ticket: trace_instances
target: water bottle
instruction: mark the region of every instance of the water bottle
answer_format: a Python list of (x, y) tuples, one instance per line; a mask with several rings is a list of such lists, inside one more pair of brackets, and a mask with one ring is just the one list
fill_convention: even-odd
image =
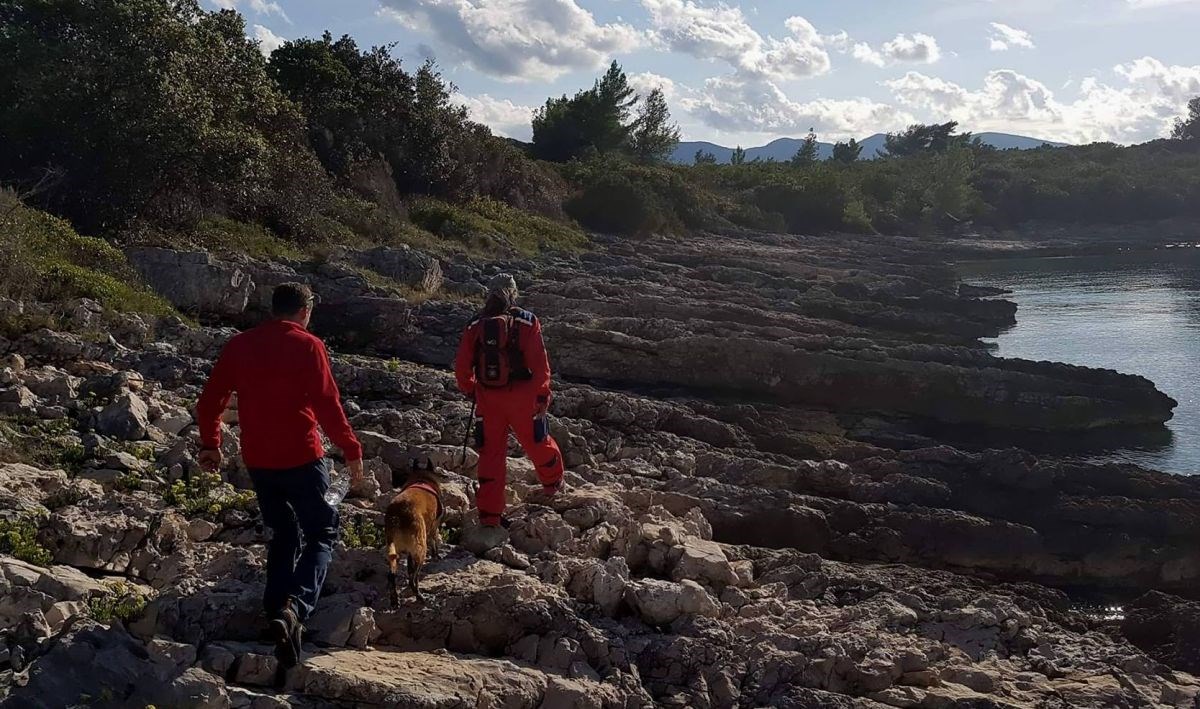
[(325, 501), (333, 508), (337, 508), (349, 492), (350, 484), (349, 476), (339, 475), (332, 479), (328, 488), (324, 496)]

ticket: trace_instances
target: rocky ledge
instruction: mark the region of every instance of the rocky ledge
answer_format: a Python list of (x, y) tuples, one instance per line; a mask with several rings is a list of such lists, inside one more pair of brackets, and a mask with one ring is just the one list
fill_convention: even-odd
[[(206, 324), (110, 313), (87, 301), (54, 306), (1, 301), (0, 471), (0, 706), (341, 707), (1026, 707), (1198, 707), (1193, 601), (1200, 571), (1200, 483), (1149, 470), (1045, 461), (1019, 450), (962, 451), (911, 431), (916, 420), (1067, 430), (1163, 420), (1171, 404), (1146, 381), (1109, 372), (992, 358), (976, 342), (1012, 318), (1012, 305), (958, 296), (955, 279), (926, 244), (909, 240), (728, 235), (689, 240), (599, 244), (593, 253), (535, 263), (471, 264), (400, 250), (334, 254), (323, 263), (272, 263), (153, 249), (130, 254), (154, 286)], [(315, 326), (336, 346), (334, 369), (366, 451), (371, 477), (343, 506), (343, 538), (299, 668), (278, 671), (259, 615), (265, 537), (232, 434), (220, 479), (199, 473), (191, 408), (215, 356), (237, 325), (256, 318), (273, 283), (296, 279), (312, 281), (325, 297)], [(470, 524), (468, 494), (475, 456), (460, 450), (468, 411), (443, 366), (483, 279), (500, 267), (516, 272), (546, 325), (558, 369), (569, 374), (553, 404), (552, 428), (568, 462), (568, 490), (547, 501), (523, 457), (509, 458), (513, 521), (506, 543), (476, 554), (458, 541)], [(382, 507), (414, 456), (431, 457), (447, 480), (447, 554), (428, 567), (425, 603), (387, 604), (378, 538)], [(1081, 598), (1133, 599), (1123, 623), (1077, 609)], [(224, 420), (237, 431), (236, 405)]]
[[(36, 329), (12, 341), (4, 375), (9, 455), (27, 455), (35, 435), (70, 455), (68, 472), (14, 462), (0, 468), (6, 518), (34, 529), (22, 552), (34, 561), (0, 558), (5, 706), (336, 706), (767, 706), (1193, 706), (1200, 682), (1169, 663), (1179, 652), (1155, 638), (1148, 656), (1114, 631), (1102, 632), (1058, 590), (1007, 581), (1028, 577), (1062, 584), (1194, 587), (1195, 488), (1186, 480), (1139, 471), (1047, 466), (1018, 453), (965, 454), (942, 447), (899, 453), (863, 445), (855, 462), (803, 461), (758, 449), (763, 432), (731, 422), (740, 414), (784, 415), (695, 399), (663, 401), (579, 385), (565, 386), (555, 405), (554, 427), (570, 458), (570, 491), (548, 502), (540, 497), (527, 461), (510, 459), (514, 504), (510, 541), (478, 557), (456, 545), (429, 569), (427, 604), (386, 605), (382, 557), (371, 547), (387, 492), (414, 455), (431, 455), (447, 478), (452, 541), (464, 525), (473, 455), (458, 455), (467, 406), (453, 394), (449, 374), (423, 366), (365, 357), (337, 357), (336, 370), (370, 458), (373, 480), (343, 507), (348, 529), (310, 633), (307, 662), (281, 675), (264, 643), (258, 609), (265, 540), (237, 464), (223, 473), (228, 483), (203, 483), (194, 459), (196, 436), (189, 409), (213, 355), (232, 331), (113, 316), (83, 302), (56, 317), (58, 330)], [(90, 335), (102, 320), (111, 340)], [(29, 321), (47, 320), (26, 305)]]
[[(805, 237), (755, 234), (732, 234), (603, 243), (580, 257), (474, 266), (461, 262), (443, 265), (416, 252), (378, 249), (315, 265), (220, 261), (209, 255), (140, 248), (129, 255), (149, 281), (182, 308), (224, 322), (242, 322), (260, 315), (272, 286), (286, 279), (306, 280), (321, 290), (325, 304), (316, 315), (315, 329), (344, 349), (445, 366), (473, 306), (444, 296), (478, 294), (481, 278), (501, 268), (517, 273), (529, 306), (542, 316), (557, 372), (569, 378), (642, 390), (672, 388), (713, 398), (815, 408), (845, 414), (908, 418), (940, 424), (1051, 432), (1072, 432), (1118, 427), (1159, 425), (1170, 418), (1175, 402), (1143, 378), (1046, 362), (999, 359), (985, 351), (978, 341), (1014, 322), (1015, 305), (1006, 301), (965, 297), (935, 244), (914, 239), (848, 236)], [(398, 298), (363, 278), (363, 271), (386, 277), (421, 295)]]

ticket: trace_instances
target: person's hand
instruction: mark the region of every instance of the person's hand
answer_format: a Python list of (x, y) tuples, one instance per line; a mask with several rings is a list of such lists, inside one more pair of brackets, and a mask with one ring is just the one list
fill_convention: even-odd
[(359, 481), (364, 477), (364, 468), (362, 458), (354, 461), (348, 461), (346, 465), (350, 473), (352, 483)]
[(223, 459), (220, 449), (205, 449), (200, 451), (197, 460), (202, 470), (212, 473), (220, 469)]

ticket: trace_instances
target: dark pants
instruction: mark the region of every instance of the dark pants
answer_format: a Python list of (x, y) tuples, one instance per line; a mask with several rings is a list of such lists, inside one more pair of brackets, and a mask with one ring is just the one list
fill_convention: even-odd
[(324, 495), (329, 485), (329, 466), (326, 460), (320, 459), (308, 464), (290, 469), (253, 469), (249, 471), (254, 485), (264, 522), (273, 532), (268, 548), (266, 589), (264, 595), (264, 606), (268, 616), (275, 617), (290, 597), (296, 599), (301, 622), (310, 615), (320, 595), (339, 530), (339, 516), (337, 511), (324, 501)]

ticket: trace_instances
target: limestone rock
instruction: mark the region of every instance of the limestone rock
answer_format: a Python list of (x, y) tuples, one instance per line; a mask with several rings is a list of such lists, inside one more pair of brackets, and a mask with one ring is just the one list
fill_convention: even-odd
[(137, 441), (143, 439), (147, 434), (149, 422), (147, 405), (142, 398), (132, 393), (125, 393), (102, 410), (97, 418), (97, 429), (101, 434), (128, 441)]

